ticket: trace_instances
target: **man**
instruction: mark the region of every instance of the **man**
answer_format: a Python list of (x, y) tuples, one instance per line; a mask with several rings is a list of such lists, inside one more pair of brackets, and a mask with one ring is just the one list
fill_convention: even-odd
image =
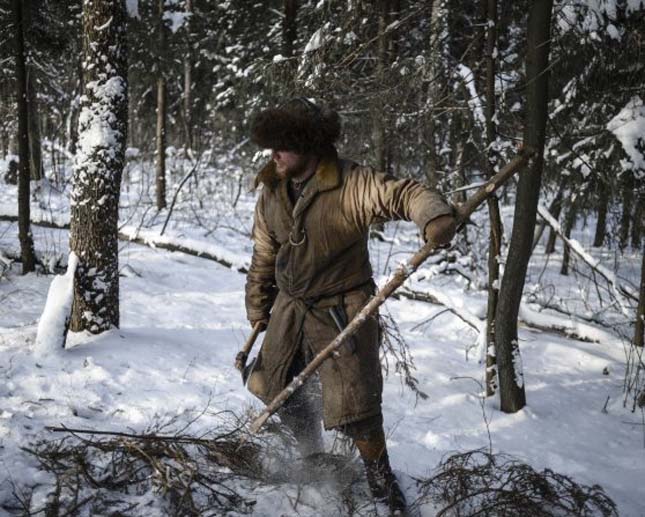
[[(261, 147), (272, 150), (272, 160), (257, 174), (256, 185), (262, 187), (256, 207), (253, 231), (254, 249), (246, 285), (246, 308), (249, 321), (266, 329), (265, 338), (248, 385), (250, 390), (266, 403), (270, 402), (311, 359), (328, 344), (367, 302), (375, 289), (368, 253), (368, 234), (371, 223), (402, 219), (415, 221), (426, 238), (438, 244), (447, 244), (455, 234), (455, 224), (451, 209), (437, 193), (412, 180), (401, 180), (338, 157), (334, 145), (340, 134), (340, 122), (337, 112), (316, 105), (304, 98), (296, 98), (257, 114), (252, 125), (252, 140)], [(325, 429), (339, 429), (353, 440), (365, 465), (368, 483), (374, 497), (387, 502), (393, 512), (404, 512), (405, 500), (389, 464), (384, 434), (381, 407), (382, 380), (379, 353), (379, 322), (375, 317), (366, 321), (347, 346), (320, 366), (319, 375), (322, 391), (322, 416)], [(304, 455), (322, 451), (320, 416), (306, 390), (300, 389), (288, 401), (278, 415), (292, 430)]]

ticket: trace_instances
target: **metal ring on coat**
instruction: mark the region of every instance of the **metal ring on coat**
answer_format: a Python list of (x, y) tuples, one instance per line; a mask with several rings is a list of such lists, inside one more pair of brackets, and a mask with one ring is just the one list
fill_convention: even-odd
[(300, 241), (296, 242), (295, 243), (292, 237), (292, 232), (290, 232), (289, 237), (289, 242), (292, 246), (297, 247), (303, 244), (306, 240), (306, 234), (305, 229), (300, 230), (302, 233), (302, 237)]

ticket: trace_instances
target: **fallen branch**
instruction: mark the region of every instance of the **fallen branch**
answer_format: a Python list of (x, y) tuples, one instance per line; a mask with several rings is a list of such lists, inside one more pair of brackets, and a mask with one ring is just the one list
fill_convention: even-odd
[(621, 298), (623, 296), (637, 302), (638, 298), (637, 294), (630, 288), (619, 283), (615, 274), (606, 268), (585, 250), (578, 241), (566, 237), (563, 232), (559, 223), (542, 204), (538, 204), (538, 213), (556, 233), (569, 248), (572, 251), (582, 259), (590, 268), (601, 276), (608, 282), (611, 292), (620, 304), (622, 312), (627, 315), (631, 314), (623, 305)]
[[(179, 252), (213, 261), (223, 266), (241, 273), (248, 273), (247, 265), (236, 260), (234, 256), (224, 258), (227, 252), (213, 244), (192, 239), (174, 238), (159, 235), (131, 227), (125, 227), (117, 234), (120, 240), (132, 242), (153, 248), (164, 249), (170, 251)], [(61, 230), (69, 230), (69, 223), (60, 223), (44, 220), (31, 220), (32, 225)], [(0, 216), (0, 221), (17, 222), (18, 216), (4, 214)]]

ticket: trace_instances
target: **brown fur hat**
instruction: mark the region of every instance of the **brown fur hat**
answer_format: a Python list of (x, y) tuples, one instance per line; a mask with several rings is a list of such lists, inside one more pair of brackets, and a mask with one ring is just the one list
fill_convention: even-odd
[(276, 108), (271, 108), (261, 111), (254, 117), (251, 127), (251, 140), (263, 149), (286, 150), (303, 154), (311, 152), (322, 155), (327, 154), (333, 147), (334, 143), (340, 135), (340, 119), (338, 113), (327, 107), (320, 107), (303, 97), (297, 97), (286, 101)]

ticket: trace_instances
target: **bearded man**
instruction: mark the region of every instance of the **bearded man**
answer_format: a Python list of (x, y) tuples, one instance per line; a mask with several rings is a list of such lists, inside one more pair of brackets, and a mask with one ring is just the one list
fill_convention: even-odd
[[(439, 245), (449, 243), (456, 231), (452, 209), (438, 193), (411, 179), (400, 179), (338, 157), (334, 144), (340, 135), (340, 121), (337, 113), (300, 96), (258, 113), (252, 123), (252, 140), (262, 148), (272, 150), (272, 160), (257, 174), (256, 187), (262, 186), (255, 210), (253, 231), (254, 249), (246, 285), (246, 306), (248, 321), (267, 330), (248, 384), (249, 389), (267, 405), (315, 355), (328, 344), (367, 302), (375, 290), (368, 252), (368, 237), (370, 224), (399, 219), (414, 221), (426, 239)], [(322, 418), (325, 429), (338, 429), (352, 439), (365, 465), (368, 483), (375, 499), (386, 501), (393, 513), (404, 512), (405, 499), (390, 466), (384, 433), (381, 408), (382, 378), (379, 356), (380, 334), (378, 318), (374, 317), (364, 323), (349, 343), (320, 367), (319, 376), (322, 393)], [(292, 431), (303, 455), (322, 451), (321, 414), (306, 389), (299, 389), (285, 404), (279, 413), (282, 420)]]

